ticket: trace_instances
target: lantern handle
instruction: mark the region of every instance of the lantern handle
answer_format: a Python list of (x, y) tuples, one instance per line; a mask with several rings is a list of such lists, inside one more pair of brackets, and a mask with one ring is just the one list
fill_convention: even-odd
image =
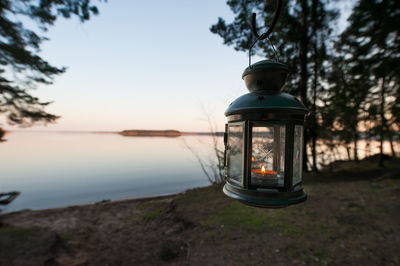
[(272, 43), (268, 37), (272, 32), (279, 18), (282, 8), (282, 0), (278, 0), (278, 4), (273, 20), (271, 24), (266, 32), (260, 35), (258, 33), (256, 27), (256, 13), (252, 13), (252, 19), (251, 28), (252, 32), (256, 38), (256, 39), (253, 43), (249, 48), (249, 67), (251, 64), (251, 51), (253, 47), (257, 42), (259, 40), (263, 40), (267, 38), (270, 42), (274, 50), (276, 57), (277, 55), (275, 49)]
[(258, 40), (263, 40), (269, 36), (272, 32), (279, 18), (281, 12), (282, 6), (282, 0), (278, 0), (278, 5), (272, 22), (270, 26), (266, 32), (260, 35), (257, 33), (256, 24), (256, 13), (253, 13), (252, 16), (252, 31), (255, 36), (257, 39)]

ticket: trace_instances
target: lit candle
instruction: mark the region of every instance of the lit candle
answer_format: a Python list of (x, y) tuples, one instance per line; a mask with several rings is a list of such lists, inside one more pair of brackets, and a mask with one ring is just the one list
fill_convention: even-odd
[(261, 169), (261, 173), (264, 175), (266, 172), (266, 170), (264, 166), (262, 165)]
[(261, 169), (252, 169), (251, 171), (256, 174), (262, 174), (263, 176), (266, 175), (276, 175), (277, 173), (276, 171), (268, 170), (266, 169), (264, 165), (263, 165), (259, 168)]

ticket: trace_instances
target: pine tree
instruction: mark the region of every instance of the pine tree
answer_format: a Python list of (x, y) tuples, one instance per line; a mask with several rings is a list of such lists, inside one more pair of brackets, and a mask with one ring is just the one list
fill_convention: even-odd
[[(279, 20), (270, 39), (276, 46), (280, 56), (280, 60), (288, 65), (291, 73), (285, 87), (287, 91), (300, 97), (302, 101), (312, 112), (306, 122), (304, 156), (307, 159), (306, 145), (312, 139), (313, 170), (317, 170), (316, 151), (316, 143), (318, 136), (318, 131), (323, 129), (319, 126), (321, 118), (321, 114), (318, 103), (325, 94), (321, 93), (324, 89), (322, 81), (326, 79), (324, 69), (329, 58), (327, 48), (331, 33), (331, 22), (337, 18), (337, 12), (327, 9), (325, 1), (317, 0), (287, 0), (284, 4)], [(227, 23), (221, 18), (209, 29), (214, 33), (222, 37), (225, 45), (232, 45), (236, 51), (248, 51), (250, 45), (254, 40), (252, 35), (250, 19), (252, 11), (256, 13), (259, 20), (257, 24), (266, 29), (271, 22), (275, 8), (269, 1), (249, 0), (231, 0), (227, 2), (235, 16), (233, 23)], [(259, 40), (254, 48), (255, 53), (274, 59), (274, 54), (269, 42)], [(307, 169), (307, 161), (305, 160), (303, 169)]]
[[(354, 7), (353, 12), (349, 19), (350, 23), (349, 27), (342, 33), (340, 47), (346, 56), (346, 60), (354, 77), (360, 80), (368, 81), (368, 94), (363, 104), (363, 106), (368, 115), (368, 119), (372, 122), (373, 126), (370, 133), (379, 137), (380, 143), (380, 157), (379, 164), (383, 167), (383, 142), (386, 137), (392, 143), (392, 137), (395, 130), (399, 128), (399, 105), (398, 100), (399, 92), (400, 70), (400, 38), (399, 34), (400, 16), (400, 2), (397, 0), (360, 0), (358, 4)], [(394, 154), (392, 145), (392, 153)], [(359, 88), (363, 90), (366, 88)]]
[(95, 6), (90, 4), (90, 0), (0, 0), (0, 109), (0, 113), (6, 114), (7, 119), (10, 124), (19, 124), (25, 126), (31, 125), (36, 122), (42, 122), (46, 123), (55, 121), (59, 116), (45, 112), (44, 109), (50, 102), (42, 102), (37, 98), (32, 96), (29, 91), (36, 88), (41, 84), (51, 84), (54, 77), (65, 72), (65, 68), (60, 68), (53, 66), (38, 55), (41, 43), (47, 38), (39, 35), (38, 30), (34, 31), (26, 27), (22, 20), (29, 20), (37, 25), (42, 34), (55, 23), (57, 17), (61, 16), (65, 18), (76, 16), (83, 22), (90, 19), (91, 14), (97, 14), (98, 10)]
[[(341, 53), (332, 59), (332, 63), (328, 72), (328, 76), (329, 92), (325, 100), (323, 111), (324, 115), (323, 125), (327, 133), (329, 132), (327, 139), (338, 139), (344, 142), (344, 144), (347, 148), (353, 141), (353, 159), (358, 162), (358, 151), (359, 129), (360, 125), (365, 119), (363, 105), (368, 95), (369, 80), (360, 78), (354, 71)], [(338, 53), (340, 50), (338, 45)]]

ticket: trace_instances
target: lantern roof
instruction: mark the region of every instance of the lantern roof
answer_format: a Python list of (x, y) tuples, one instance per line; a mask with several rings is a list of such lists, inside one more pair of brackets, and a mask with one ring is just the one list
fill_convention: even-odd
[(261, 91), (267, 90), (268, 91), (280, 91), (283, 87), (285, 83), (289, 70), (288, 66), (282, 63), (274, 61), (267, 60), (263, 60), (258, 62), (251, 65), (244, 70), (242, 77), (244, 79), (246, 86), (250, 92)]
[(279, 69), (289, 72), (288, 66), (287, 65), (280, 62), (268, 60), (262, 60), (251, 65), (245, 69), (243, 74), (242, 77), (243, 77), (253, 72), (266, 69), (274, 70), (275, 69)]
[(307, 108), (303, 105), (299, 99), (292, 95), (285, 93), (281, 92), (267, 91), (258, 91), (245, 94), (233, 101), (228, 108), (225, 113), (226, 116), (245, 112), (270, 111), (277, 111), (282, 110), (298, 112), (305, 114), (309, 112)]
[(308, 109), (304, 106), (302, 102), (294, 96), (286, 93), (280, 92), (285, 83), (289, 71), (287, 65), (279, 62), (267, 60), (263, 60), (246, 67), (242, 76), (250, 93), (243, 95), (232, 102), (224, 114), (229, 115), (247, 112), (270, 111), (280, 111), (285, 110), (288, 112), (299, 112), (303, 114), (308, 113)]

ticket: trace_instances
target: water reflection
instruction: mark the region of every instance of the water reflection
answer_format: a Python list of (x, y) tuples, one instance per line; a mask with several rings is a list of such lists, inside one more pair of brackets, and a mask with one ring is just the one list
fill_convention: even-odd
[[(332, 142), (327, 142), (323, 140), (317, 141), (317, 152), (318, 156), (317, 158), (318, 166), (322, 167), (329, 164), (334, 161), (347, 160), (354, 160), (354, 148), (353, 144), (347, 145), (343, 145), (340, 141)], [(380, 142), (376, 140), (358, 140), (357, 151), (358, 159), (362, 160), (367, 157), (380, 153)], [(389, 141), (385, 141), (383, 144), (383, 150), (384, 154), (391, 155), (391, 150)], [(394, 141), (393, 144), (397, 157), (399, 156), (400, 146), (399, 142)], [(311, 150), (309, 146), (308, 153), (311, 159)]]
[[(25, 208), (37, 209), (100, 201), (104, 199), (116, 199), (173, 193), (179, 192), (189, 188), (204, 186), (209, 184), (192, 154), (185, 147), (182, 142), (182, 137), (177, 139), (153, 137), (128, 138), (115, 134), (91, 134), (51, 133), (17, 133), (8, 134), (8, 141), (0, 145), (0, 168), (2, 169), (0, 179), (0, 191), (18, 190), (23, 193), (5, 211), (13, 211)], [(184, 137), (185, 141), (191, 144), (203, 153), (207, 153), (208, 144), (198, 145), (198, 138), (210, 138), (208, 137)]]
[[(209, 183), (195, 157), (187, 147), (188, 144), (202, 158), (215, 158), (215, 152), (213, 148), (213, 139), (209, 136), (191, 136), (175, 138), (151, 137), (124, 137), (117, 134), (67, 133), (27, 133), (18, 132), (7, 134), (7, 142), (0, 143), (0, 192), (15, 191), (22, 191), (21, 195), (4, 210), (14, 211), (26, 208), (37, 209), (101, 201), (105, 199), (120, 199), (174, 193), (183, 191), (189, 188), (209, 185)], [(319, 164), (327, 164), (335, 160), (348, 160), (348, 154), (353, 154), (351, 149), (341, 145), (328, 145), (321, 141), (318, 146)], [(368, 142), (360, 140), (358, 153), (360, 159), (379, 152), (379, 141)], [(386, 154), (390, 153), (389, 143), (384, 143), (384, 150)], [(395, 143), (395, 150), (400, 151), (399, 143)]]

